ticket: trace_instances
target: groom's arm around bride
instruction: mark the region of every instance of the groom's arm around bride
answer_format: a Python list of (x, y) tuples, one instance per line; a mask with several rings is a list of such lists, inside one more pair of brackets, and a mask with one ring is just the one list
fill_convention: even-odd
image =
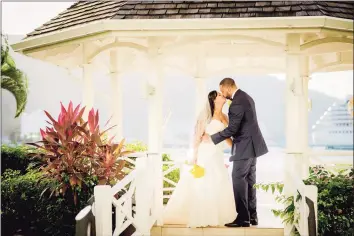
[(227, 127), (222, 131), (211, 136), (211, 138), (214, 144), (217, 144), (225, 140), (234, 136), (237, 132), (238, 131), (241, 124), (242, 119), (244, 115), (244, 111), (242, 106), (235, 103), (231, 103), (228, 114), (229, 116), (229, 122), (228, 127)]

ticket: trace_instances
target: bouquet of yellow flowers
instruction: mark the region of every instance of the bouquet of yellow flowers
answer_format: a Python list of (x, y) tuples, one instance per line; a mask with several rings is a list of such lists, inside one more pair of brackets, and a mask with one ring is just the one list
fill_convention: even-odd
[(194, 177), (195, 178), (200, 178), (204, 176), (205, 172), (204, 168), (196, 164), (195, 163), (193, 167), (190, 171), (190, 172)]

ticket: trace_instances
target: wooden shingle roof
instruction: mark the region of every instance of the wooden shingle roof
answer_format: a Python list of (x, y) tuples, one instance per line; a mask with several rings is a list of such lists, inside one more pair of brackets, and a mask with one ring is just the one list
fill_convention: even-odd
[(201, 1), (176, 1), (172, 0), (168, 1), (159, 0), (151, 1), (136, 1), (132, 0), (126, 1), (119, 1), (80, 1), (74, 4), (69, 8), (51, 20), (27, 35), (27, 37), (31, 37), (57, 31), (68, 28), (100, 20), (119, 19), (172, 19), (195, 18), (241, 18), (264, 17), (315, 16), (327, 16), (348, 19), (354, 19), (354, 2), (311, 1), (225, 1), (217, 0), (209, 1), (205, 0)]

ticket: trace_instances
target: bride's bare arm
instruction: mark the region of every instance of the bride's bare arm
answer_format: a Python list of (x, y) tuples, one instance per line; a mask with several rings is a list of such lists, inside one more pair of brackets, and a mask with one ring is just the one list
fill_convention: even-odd
[[(228, 126), (229, 122), (228, 118), (226, 114), (223, 114), (223, 119), (222, 121), (226, 127)], [(228, 144), (231, 148), (233, 143), (231, 138), (228, 138), (225, 140), (227, 144)]]

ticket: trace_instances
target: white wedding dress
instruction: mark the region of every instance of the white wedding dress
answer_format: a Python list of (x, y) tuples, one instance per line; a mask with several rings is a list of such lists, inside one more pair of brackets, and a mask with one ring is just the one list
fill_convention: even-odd
[[(236, 212), (231, 179), (224, 164), (223, 150), (225, 146), (224, 142), (217, 145), (203, 142), (199, 145), (198, 152), (198, 157), (197, 164), (205, 169), (205, 175), (200, 178), (194, 178), (191, 173), (187, 170), (181, 173), (181, 177), (164, 211), (164, 224), (175, 224), (186, 225), (190, 227), (222, 226), (226, 223), (232, 222), (236, 217)], [(225, 129), (224, 124), (218, 120), (211, 120), (206, 129), (206, 133), (211, 135)]]

